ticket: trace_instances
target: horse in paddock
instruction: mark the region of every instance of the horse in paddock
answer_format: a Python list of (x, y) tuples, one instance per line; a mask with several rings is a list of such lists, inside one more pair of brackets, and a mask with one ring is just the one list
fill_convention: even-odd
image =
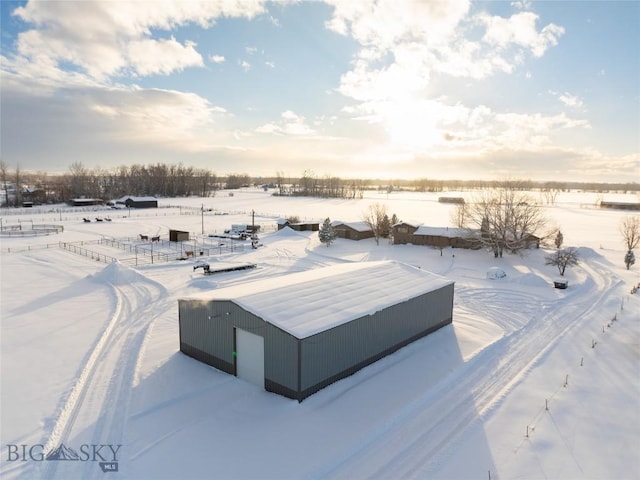
[(151, 241), (154, 242), (158, 242), (160, 241), (160, 237), (159, 235), (157, 236), (151, 237)]
[(185, 250), (185, 253), (186, 257), (193, 257), (194, 255), (194, 251), (190, 250)]
[(149, 240), (149, 237), (147, 235), (143, 235), (141, 234), (139, 235), (141, 240), (145, 241)]

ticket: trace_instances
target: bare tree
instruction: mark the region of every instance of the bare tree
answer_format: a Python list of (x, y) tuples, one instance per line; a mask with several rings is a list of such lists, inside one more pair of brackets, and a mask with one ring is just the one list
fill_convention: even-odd
[(387, 214), (387, 206), (379, 203), (370, 205), (368, 211), (364, 213), (363, 218), (364, 220), (369, 226), (373, 232), (376, 243), (379, 246), (379, 241), (384, 233), (385, 221), (384, 219)]
[(464, 228), (468, 220), (469, 215), (467, 203), (459, 203), (454, 206), (454, 208), (451, 212), (451, 221), (453, 225), (459, 228)]
[(469, 204), (464, 216), (464, 227), (479, 227), (481, 232), (481, 241), (484, 246), (493, 252), (495, 257), (502, 257), (504, 250), (516, 253), (528, 247), (532, 241), (537, 243), (539, 239), (536, 234), (544, 228), (547, 222), (541, 208), (525, 193), (516, 189), (516, 187), (500, 188), (481, 193), (479, 197)]
[(280, 170), (276, 172), (276, 183), (278, 190), (278, 195), (283, 195), (284, 193), (284, 172)]
[(71, 189), (71, 194), (75, 197), (81, 197), (87, 195), (87, 191), (88, 171), (81, 162), (73, 162), (69, 168)]
[(22, 206), (23, 202), (22, 201), (22, 194), (23, 190), (22, 183), (22, 176), (19, 164), (17, 164), (15, 172), (15, 201), (14, 206)]
[(5, 198), (6, 206), (9, 206), (8, 179), (7, 174), (7, 169), (6, 165), (4, 161), (0, 161), (0, 180), (2, 183)]
[(630, 251), (636, 248), (640, 242), (640, 216), (628, 216), (623, 219), (620, 224), (620, 231), (622, 235), (628, 251)]
[(564, 276), (565, 271), (568, 266), (578, 265), (578, 256), (577, 251), (574, 247), (570, 247), (565, 249), (556, 251), (556, 252), (546, 257), (545, 258), (545, 265), (552, 265), (557, 267), (561, 276)]

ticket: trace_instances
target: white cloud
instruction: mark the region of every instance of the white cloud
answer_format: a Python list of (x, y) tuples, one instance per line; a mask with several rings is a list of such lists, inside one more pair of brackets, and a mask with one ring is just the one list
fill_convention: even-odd
[(239, 66), (246, 72), (250, 70), (251, 68), (251, 64), (248, 62), (244, 60), (238, 62)]
[(224, 56), (220, 55), (210, 55), (209, 58), (210, 61), (217, 64), (224, 63), (226, 60)]
[(195, 44), (191, 42), (187, 42), (183, 45), (176, 41), (172, 36), (169, 40), (160, 40), (146, 39), (133, 41), (128, 44), (128, 57), (131, 67), (135, 69), (136, 74), (143, 76), (154, 74), (169, 74), (172, 72), (182, 70), (187, 67), (198, 66), (203, 66), (203, 60), (199, 53), (195, 50)]
[(102, 82), (113, 76), (131, 73), (140, 75), (155, 74), (165, 74), (191, 66), (201, 66), (203, 63), (192, 42), (180, 43), (173, 38), (166, 40), (154, 38), (152, 30), (168, 30), (191, 23), (207, 28), (221, 16), (251, 18), (266, 11), (263, 0), (229, 0), (224, 2), (167, 0), (162, 3), (162, 8), (149, 8), (149, 3), (142, 0), (122, 1), (99, 0), (88, 2), (29, 2), (25, 6), (16, 8), (12, 13), (24, 21), (34, 25), (33, 29), (22, 32), (18, 37), (16, 54), (7, 58), (9, 70), (13, 66), (26, 63), (32, 64), (53, 80), (61, 75), (54, 70), (62, 70), (61, 63), (71, 64), (94, 80)]
[[(552, 24), (537, 28), (538, 16), (531, 12), (519, 12), (507, 18), (472, 11), (468, 1), (397, 2), (392, 0), (361, 2), (344, 2), (335, 0), (333, 18), (326, 25), (328, 29), (353, 37), (362, 47), (350, 70), (342, 75), (338, 91), (355, 102), (342, 109), (352, 119), (383, 127), (384, 134), (379, 145), (386, 143), (386, 153), (395, 152), (400, 156), (473, 154), (477, 152), (508, 148), (537, 148), (548, 143), (555, 130), (573, 127), (585, 127), (584, 123), (560, 116), (530, 115), (500, 115), (483, 106), (470, 107), (440, 98), (431, 85), (435, 77), (451, 76), (457, 78), (484, 79), (500, 72), (511, 74), (530, 56), (542, 56), (564, 32), (563, 28)], [(447, 95), (455, 96), (455, 92), (448, 91)], [(522, 2), (518, 7), (527, 8)]]
[(256, 132), (261, 133), (278, 135), (301, 136), (315, 135), (316, 131), (308, 125), (307, 125), (305, 117), (299, 115), (290, 110), (282, 112), (280, 121), (274, 122), (269, 122), (255, 129)]
[(117, 86), (109, 88), (99, 87), (66, 87), (61, 94), (34, 97), (30, 91), (15, 89), (3, 84), (3, 116), (11, 117), (12, 122), (3, 122), (3, 154), (14, 158), (19, 155), (25, 168), (50, 169), (65, 169), (75, 158), (105, 167), (117, 165), (134, 160), (143, 162), (169, 161), (191, 153), (211, 150), (216, 144), (228, 142), (230, 137), (220, 127), (222, 117), (228, 125), (231, 119), (224, 109), (195, 94), (167, 90)]
[(450, 37), (451, 33), (469, 10), (470, 2), (466, 0), (434, 0), (426, 2), (414, 1), (400, 3), (394, 0), (362, 1), (358, 2), (337, 0), (328, 0), (334, 8), (332, 19), (327, 22), (326, 27), (344, 35), (349, 34), (364, 46), (373, 46), (384, 51), (391, 49), (402, 41), (421, 39), (433, 44), (438, 44)]
[(583, 100), (578, 97), (565, 92), (565, 93), (558, 96), (558, 99), (564, 104), (570, 107), (579, 108), (583, 107)]
[(486, 31), (483, 37), (483, 41), (495, 47), (504, 48), (514, 45), (529, 49), (537, 57), (541, 57), (549, 47), (557, 44), (558, 38), (564, 34), (564, 28), (552, 24), (546, 25), (539, 33), (536, 27), (536, 23), (539, 17), (534, 12), (522, 12), (507, 18), (482, 14), (478, 16), (478, 21), (486, 27)]
[(253, 46), (246, 46), (245, 49), (246, 53), (250, 55), (254, 55), (258, 51), (257, 47)]

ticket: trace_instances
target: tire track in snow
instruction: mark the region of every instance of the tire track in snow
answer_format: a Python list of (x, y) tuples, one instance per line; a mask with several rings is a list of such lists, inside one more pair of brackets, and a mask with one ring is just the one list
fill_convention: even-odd
[(529, 370), (554, 347), (562, 337), (588, 320), (596, 308), (612, 294), (613, 282), (604, 270), (600, 268), (595, 265), (582, 264), (582, 268), (590, 275), (584, 288), (571, 295), (569, 303), (567, 297), (557, 301), (546, 311), (539, 312), (523, 326), (490, 345), (462, 365), (453, 373), (401, 410), (364, 433), (361, 441), (345, 452), (333, 463), (312, 476), (316, 478), (428, 478), (437, 472), (443, 460), (451, 454), (456, 441), (470, 428), (497, 408), (506, 396), (526, 375)]
[[(115, 311), (94, 347), (45, 444), (44, 452), (48, 452), (62, 443), (73, 448), (83, 444), (123, 444), (124, 430), (126, 425), (132, 387), (145, 337), (155, 318), (164, 313), (172, 302), (167, 296), (166, 288), (156, 282), (136, 273), (134, 281), (123, 284), (119, 281), (108, 284), (117, 300)], [(44, 461), (40, 466), (40, 478), (92, 478), (104, 475), (97, 462), (87, 461), (80, 465), (76, 462)], [(118, 461), (122, 460), (122, 449), (118, 453)]]

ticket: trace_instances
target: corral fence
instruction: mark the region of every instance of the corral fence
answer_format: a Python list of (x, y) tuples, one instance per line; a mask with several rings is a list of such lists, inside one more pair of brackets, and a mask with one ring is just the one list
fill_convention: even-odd
[(161, 239), (157, 241), (142, 241), (137, 237), (113, 238), (104, 236), (97, 242), (104, 245), (134, 254), (134, 265), (182, 260), (192, 257), (220, 255), (246, 251), (250, 246), (243, 242), (232, 239), (203, 237), (198, 240), (177, 242)]
[[(84, 242), (82, 245), (75, 243), (63, 242), (59, 242), (59, 247), (72, 253), (79, 255), (104, 263), (111, 263), (117, 261), (121, 263), (131, 264), (130, 259), (123, 259), (110, 256), (84, 247)], [(85, 242), (88, 243), (93, 243), (91, 242)]]
[(0, 236), (6, 236), (10, 237), (17, 236), (34, 236), (47, 235), (61, 233), (65, 230), (62, 225), (44, 224), (26, 224), (20, 223), (16, 225), (8, 225), (0, 227)]
[[(239, 253), (251, 248), (249, 244), (231, 239), (221, 239), (228, 241), (224, 242), (210, 240), (206, 237), (201, 238), (199, 242), (173, 242), (166, 240), (142, 243), (139, 239), (130, 237), (117, 239), (108, 237), (103, 237), (98, 240), (75, 242), (59, 242), (59, 248), (87, 258), (105, 263), (110, 263), (115, 261), (132, 266), (137, 266), (185, 260), (202, 256), (209, 256)], [(98, 245), (119, 249), (134, 256), (118, 257), (98, 251)]]

